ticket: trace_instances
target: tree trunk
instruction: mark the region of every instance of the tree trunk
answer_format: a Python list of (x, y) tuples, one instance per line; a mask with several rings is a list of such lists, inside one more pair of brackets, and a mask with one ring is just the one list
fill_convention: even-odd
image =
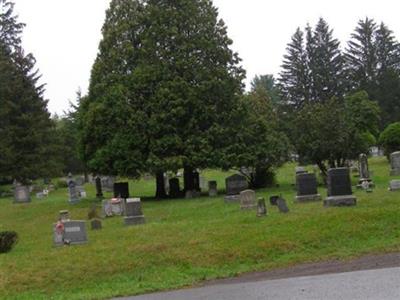
[(156, 198), (159, 199), (166, 199), (168, 196), (165, 189), (164, 178), (164, 172), (161, 171), (156, 173)]
[(326, 186), (327, 183), (327, 170), (325, 164), (322, 162), (317, 162), (317, 164), (318, 166), (321, 171), (323, 181)]

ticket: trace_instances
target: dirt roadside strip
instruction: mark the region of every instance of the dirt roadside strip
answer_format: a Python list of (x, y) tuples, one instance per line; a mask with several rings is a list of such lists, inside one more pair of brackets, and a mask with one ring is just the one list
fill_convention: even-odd
[(292, 267), (262, 272), (255, 272), (239, 275), (238, 277), (213, 280), (204, 282), (195, 286), (198, 287), (225, 284), (230, 284), (251, 282), (298, 277), (310, 276), (358, 271), (380, 269), (396, 267), (400, 267), (400, 253), (387, 253), (389, 254), (373, 255), (368, 255), (357, 259), (345, 261), (341, 260), (336, 260), (314, 263), (296, 265)]

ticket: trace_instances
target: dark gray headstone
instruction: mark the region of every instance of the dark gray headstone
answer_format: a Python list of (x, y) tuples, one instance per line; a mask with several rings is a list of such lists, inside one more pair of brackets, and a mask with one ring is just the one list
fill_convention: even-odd
[(347, 168), (338, 168), (334, 169), (329, 169), (328, 172), (327, 185), (328, 183), (328, 197), (324, 200), (324, 205), (328, 207), (331, 206), (352, 206), (356, 205), (356, 197), (352, 195), (352, 191), (350, 175), (350, 170)]
[(14, 203), (27, 203), (31, 202), (31, 200), (29, 188), (28, 186), (15, 186), (14, 195)]
[(145, 223), (145, 219), (142, 210), (141, 202), (140, 198), (133, 198), (131, 199), (126, 199), (125, 206), (125, 213), (126, 217), (124, 219), (125, 225), (137, 225)]
[(248, 188), (248, 184), (246, 179), (243, 175), (236, 174), (226, 178), (226, 193), (228, 196), (233, 195), (237, 195)]
[(79, 192), (77, 188), (76, 182), (72, 179), (69, 179), (68, 182), (69, 201), (72, 204), (78, 203), (80, 200)]
[(298, 174), (308, 173), (306, 172), (309, 172), (304, 168), (306, 167), (301, 166), (297, 166), (295, 169), (296, 176)]
[(280, 196), (277, 200), (277, 204), (278, 208), (281, 213), (287, 213), (289, 212), (289, 208), (287, 206), (285, 199), (284, 199), (281, 197)]
[(273, 195), (275, 196), (271, 196), (270, 199), (270, 205), (273, 206), (277, 206), (277, 202), (280, 197), (281, 196)]
[(327, 184), (328, 186), (328, 196), (335, 196), (352, 195), (352, 189), (351, 184), (350, 173), (348, 168), (338, 168), (334, 169), (329, 169), (328, 172)]
[(251, 209), (257, 208), (256, 207), (256, 196), (255, 191), (251, 190), (245, 190), (240, 193), (240, 206), (242, 210)]
[(210, 197), (214, 197), (218, 195), (217, 182), (218, 181), (209, 181), (208, 183), (209, 195)]
[(180, 184), (179, 179), (177, 178), (173, 178), (169, 180), (169, 196), (172, 198), (179, 198), (181, 197)]
[(264, 198), (260, 197), (257, 202), (257, 215), (258, 217), (262, 217), (267, 215), (267, 211), (266, 207), (265, 200)]
[(54, 241), (55, 245), (59, 246), (65, 244), (71, 245), (75, 245), (87, 243), (87, 239), (86, 226), (85, 221), (66, 221), (62, 222), (63, 226), (63, 232), (57, 230), (57, 224), (54, 224), (53, 229), (54, 227)]
[(311, 173), (298, 173), (296, 176), (296, 182), (297, 192), (296, 201), (301, 202), (313, 201), (317, 201), (321, 200), (321, 196), (318, 194), (317, 185), (317, 179), (315, 174)]
[(117, 198), (128, 199), (129, 197), (129, 183), (127, 182), (123, 182), (119, 183), (114, 183), (114, 197)]
[(392, 176), (396, 176), (400, 175), (400, 152), (395, 152), (390, 155), (391, 170), (390, 175)]

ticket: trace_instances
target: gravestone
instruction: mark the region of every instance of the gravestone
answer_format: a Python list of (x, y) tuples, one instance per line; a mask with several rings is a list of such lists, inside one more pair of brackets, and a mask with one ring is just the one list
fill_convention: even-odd
[(139, 198), (133, 198), (131, 199), (126, 199), (125, 206), (125, 217), (124, 219), (125, 225), (139, 225), (145, 223), (145, 219), (143, 214), (142, 212), (141, 199)]
[(65, 221), (69, 221), (70, 219), (69, 211), (67, 210), (63, 210), (59, 211), (59, 217), (60, 221), (65, 222)]
[(257, 203), (257, 217), (263, 217), (267, 215), (267, 211), (266, 207), (265, 200), (263, 197), (259, 197)]
[(209, 197), (216, 197), (218, 195), (217, 182), (218, 181), (209, 181), (208, 183)]
[(390, 155), (391, 170), (390, 175), (393, 176), (399, 176), (400, 174), (400, 152), (395, 152)]
[(114, 215), (111, 201), (109, 200), (104, 200), (102, 204), (103, 215), (106, 217), (113, 217)]
[(296, 182), (297, 192), (296, 201), (299, 202), (320, 201), (321, 197), (319, 193), (318, 195), (317, 184), (317, 179), (315, 174), (311, 173), (298, 173), (296, 176)]
[(78, 194), (78, 196), (80, 199), (85, 198), (86, 198), (87, 194), (86, 196), (86, 192), (84, 186), (76, 186), (76, 190)]
[(226, 187), (226, 192), (225, 201), (228, 202), (239, 202), (240, 200), (240, 193), (248, 188), (248, 184), (246, 179), (243, 175), (235, 174), (225, 179)]
[(185, 199), (189, 199), (198, 198), (202, 195), (201, 194), (199, 191), (195, 190), (189, 190), (185, 192)]
[(370, 180), (370, 176), (368, 162), (368, 158), (366, 154), (360, 154), (359, 159), (359, 167), (360, 181)]
[(85, 221), (67, 221), (62, 223), (64, 223), (64, 243), (71, 245), (75, 245), (87, 243), (87, 241), (86, 226)]
[(281, 197), (280, 196), (277, 200), (277, 204), (278, 208), (281, 213), (287, 213), (289, 212), (289, 208), (287, 206), (285, 199)]
[(29, 193), (29, 188), (30, 187), (26, 186), (19, 185), (15, 186), (14, 195), (14, 203), (27, 203), (31, 202), (30, 191)]
[(81, 176), (80, 176), (78, 177), (77, 177), (75, 181), (78, 187), (79, 186), (83, 186), (85, 183), (85, 178)]
[(113, 192), (114, 185), (115, 181), (115, 177), (111, 176), (103, 176), (101, 179), (102, 187), (104, 192)]
[(36, 198), (39, 199), (43, 199), (45, 196), (43, 192), (38, 192), (40, 193), (36, 193)]
[(169, 196), (172, 198), (179, 198), (181, 197), (180, 184), (179, 179), (177, 178), (171, 178), (169, 181)]
[(299, 174), (305, 173), (309, 172), (304, 168), (306, 167), (301, 166), (297, 166), (296, 168), (295, 166), (295, 171), (296, 175)]
[(96, 190), (96, 197), (100, 199), (104, 198), (103, 197), (102, 186), (102, 182), (100, 177), (98, 175), (95, 180)]
[(76, 183), (71, 177), (68, 181), (69, 202), (69, 203), (74, 204), (79, 203), (80, 199), (80, 196), (77, 188)]
[(396, 191), (400, 190), (400, 180), (392, 180), (390, 183), (389, 191)]
[(206, 190), (207, 188), (207, 182), (205, 177), (202, 176), (198, 179), (200, 179), (200, 189), (202, 190)]
[(242, 210), (251, 209), (257, 208), (256, 207), (256, 196), (255, 191), (251, 190), (247, 190), (240, 192), (240, 206)]
[(277, 201), (280, 197), (281, 196), (273, 195), (275, 196), (271, 196), (270, 199), (270, 205), (273, 206), (277, 206)]
[(324, 206), (328, 207), (331, 206), (355, 206), (357, 202), (355, 197), (352, 192), (351, 181), (350, 176), (350, 172), (348, 168), (336, 168), (328, 170), (327, 186), (328, 192), (328, 196), (324, 202)]
[(116, 198), (120, 198), (125, 199), (129, 198), (129, 183), (127, 182), (122, 182), (120, 183), (114, 183), (114, 197)]
[(98, 230), (102, 229), (102, 224), (101, 220), (97, 219), (93, 219), (91, 222), (91, 229), (94, 230)]

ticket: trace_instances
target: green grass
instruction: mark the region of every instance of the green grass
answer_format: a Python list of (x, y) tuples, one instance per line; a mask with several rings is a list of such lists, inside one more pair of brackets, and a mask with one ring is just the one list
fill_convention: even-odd
[[(387, 192), (389, 167), (385, 159), (372, 159), (370, 164), (377, 187), (372, 195), (357, 190), (358, 206), (353, 208), (323, 208), (321, 203), (293, 204), (295, 194), (292, 184), (294, 180), (294, 164), (288, 164), (278, 172), (279, 188), (260, 190), (256, 195), (267, 197), (282, 193), (287, 200), (291, 212), (286, 215), (279, 214), (276, 207), (268, 207), (268, 218), (256, 218), (254, 211), (240, 211), (238, 204), (225, 205), (222, 197), (211, 199), (207, 197), (191, 200), (157, 201), (144, 201), (143, 208), (148, 224), (137, 227), (124, 227), (121, 217), (103, 220), (103, 231), (89, 231), (89, 244), (81, 246), (56, 248), (52, 247), (52, 223), (57, 219), (59, 210), (68, 209), (74, 219), (85, 219), (90, 205), (94, 200), (94, 187), (87, 185), (89, 199), (76, 206), (69, 206), (66, 189), (53, 192), (47, 200), (36, 200), (26, 205), (14, 205), (11, 198), (0, 199), (0, 230), (14, 230), (19, 233), (20, 241), (11, 253), (0, 255), (0, 298), (15, 299), (104, 299), (117, 296), (131, 295), (192, 285), (208, 279), (236, 276), (244, 272), (266, 270), (294, 265), (299, 263), (320, 261), (330, 259), (349, 259), (366, 254), (400, 251), (400, 193)], [(142, 181), (131, 184), (132, 192), (135, 196), (150, 197), (154, 194), (154, 181)], [(225, 172), (207, 171), (205, 175), (208, 180), (217, 179), (220, 188), (224, 187)], [(326, 195), (325, 189), (319, 188), (322, 196)]]

